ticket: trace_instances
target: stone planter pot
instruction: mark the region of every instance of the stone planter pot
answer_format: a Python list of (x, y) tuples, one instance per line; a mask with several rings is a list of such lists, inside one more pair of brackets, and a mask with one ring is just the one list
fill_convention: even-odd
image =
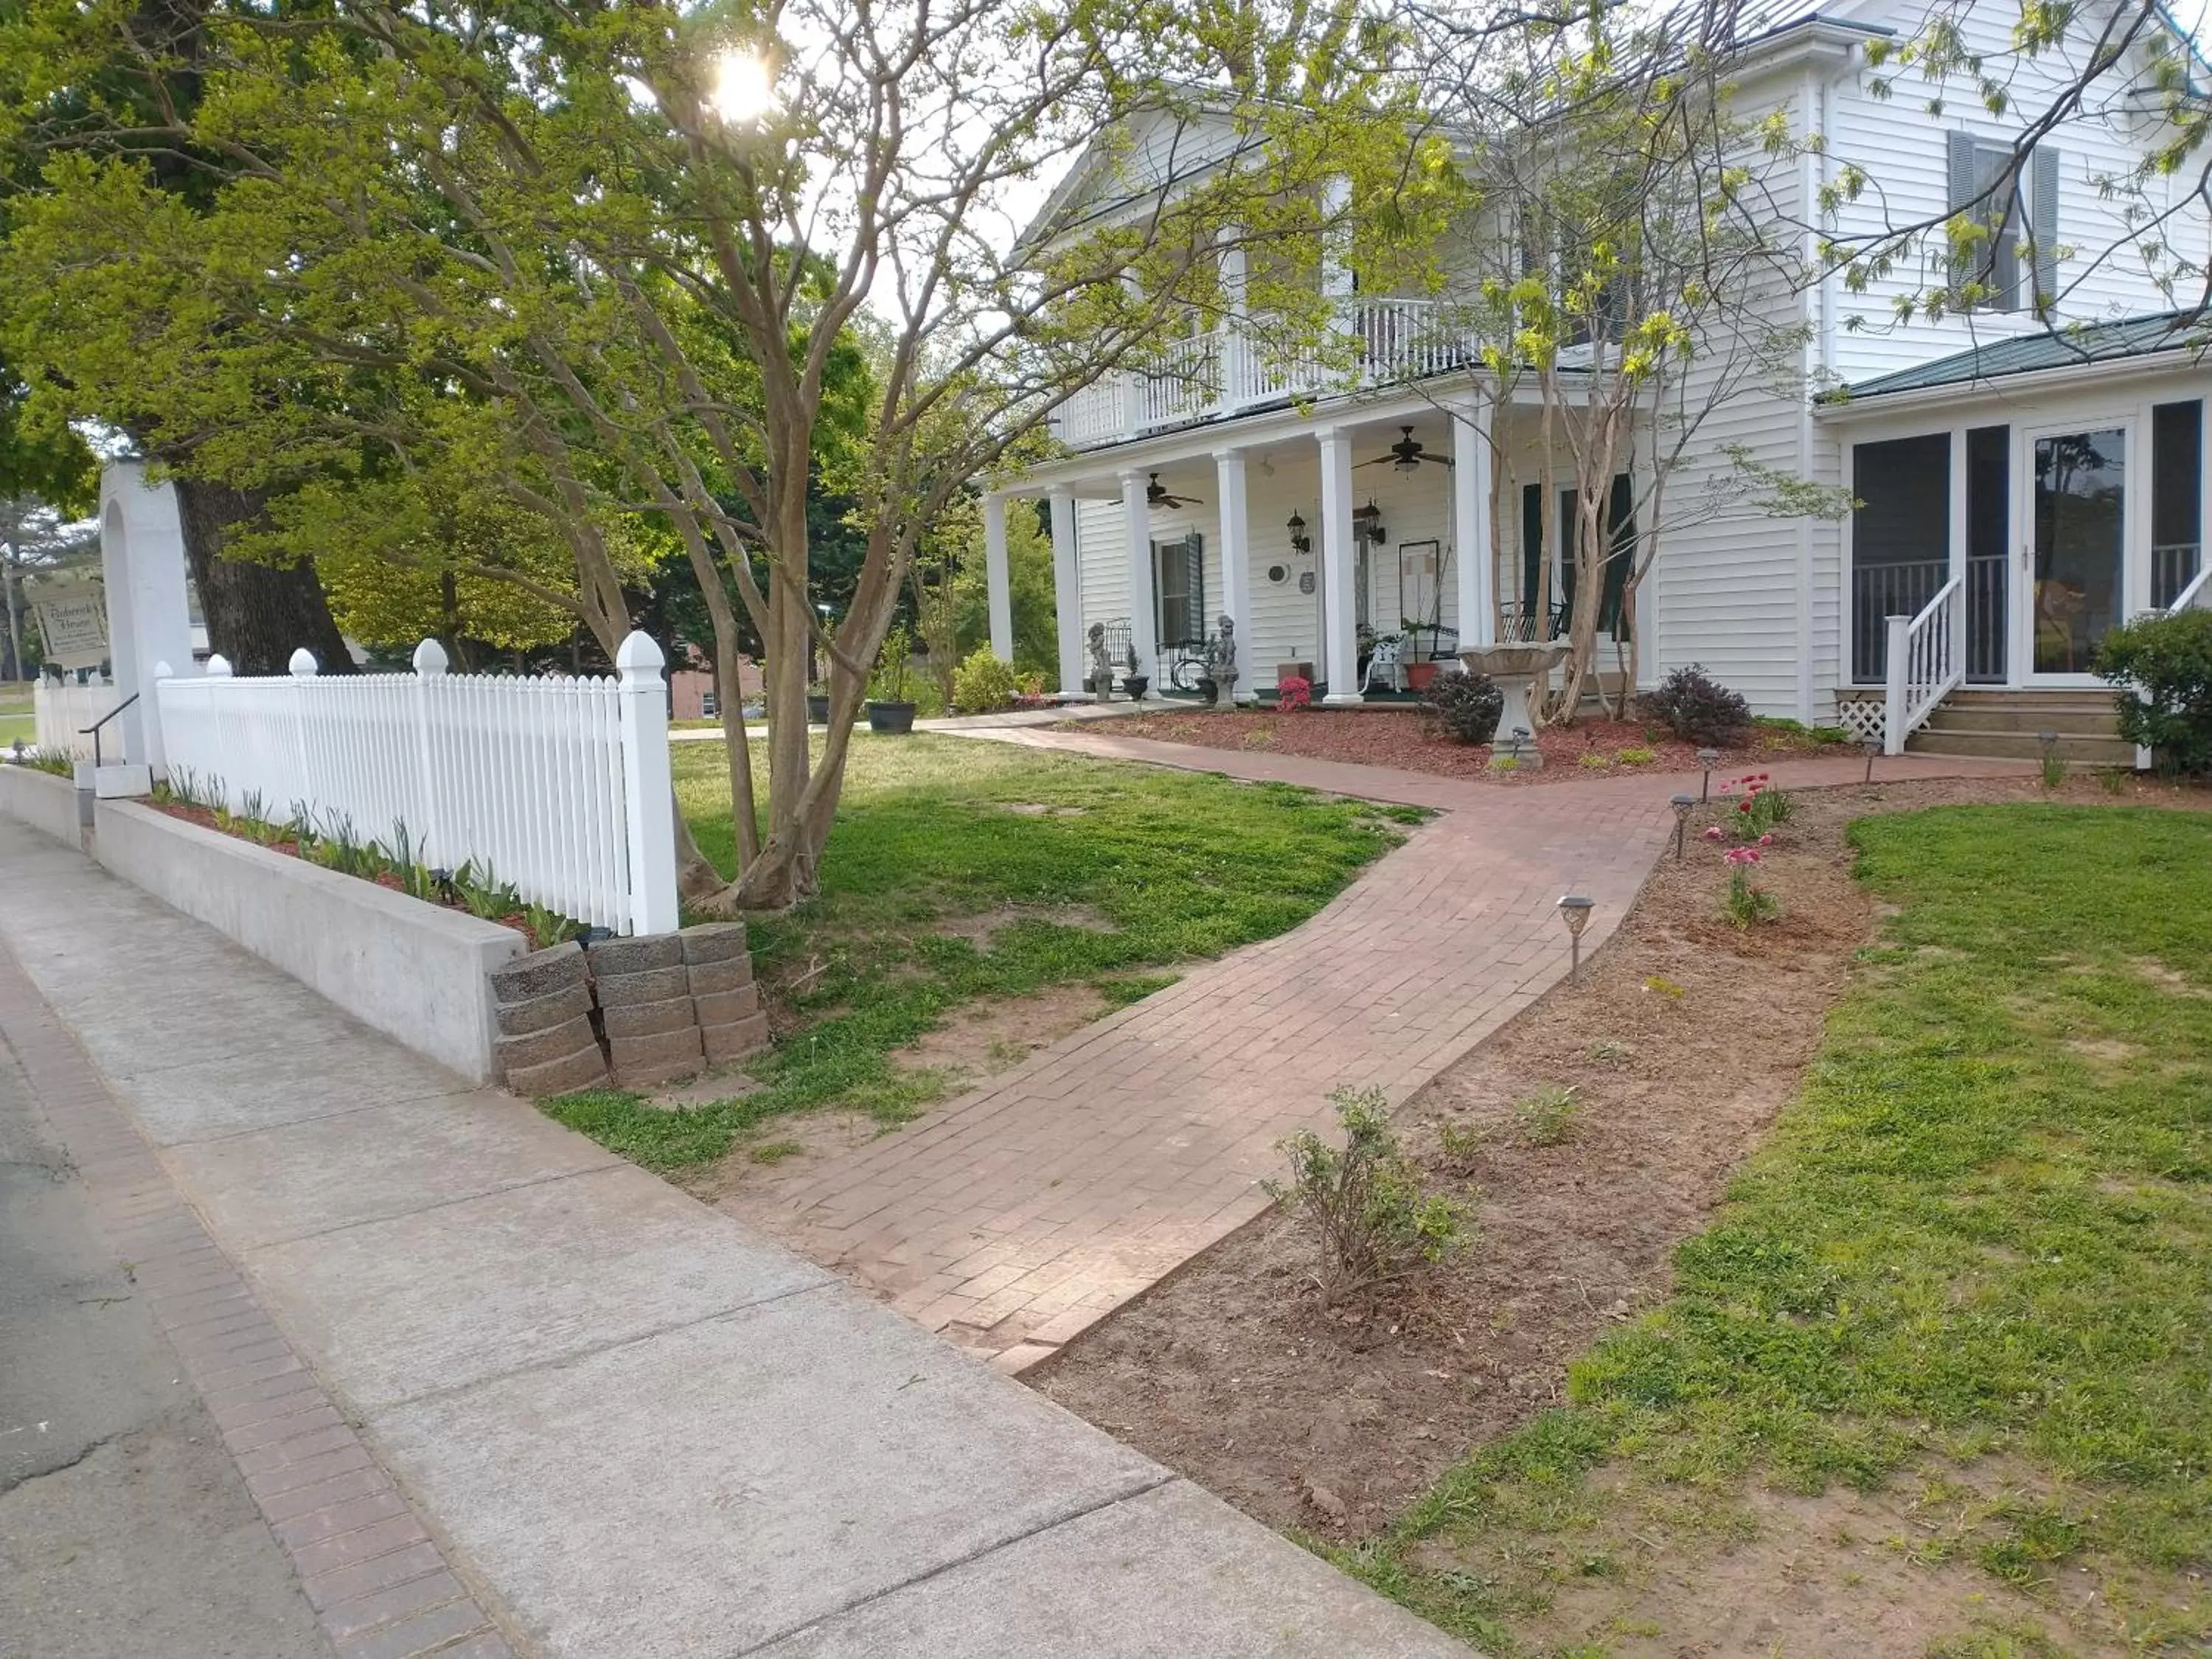
[(912, 732), (917, 705), (911, 702), (888, 702), (869, 701), (866, 705), (870, 728), (872, 732), (886, 734), (905, 734)]
[(808, 720), (813, 724), (826, 724), (830, 716), (830, 697), (826, 695), (817, 696), (810, 694), (807, 698)]
[(1132, 700), (1142, 701), (1149, 686), (1149, 676), (1139, 674), (1125, 675), (1122, 686), (1126, 693)]

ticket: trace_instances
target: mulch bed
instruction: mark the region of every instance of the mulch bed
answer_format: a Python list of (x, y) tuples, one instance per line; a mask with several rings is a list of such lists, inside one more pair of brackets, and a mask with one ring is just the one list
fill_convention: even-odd
[[(1311, 1285), (1316, 1247), (1304, 1223), (1273, 1210), (1027, 1375), (1041, 1391), (1267, 1522), (1347, 1540), (1376, 1530), (1474, 1447), (1501, 1437), (1563, 1397), (1565, 1365), (1610, 1326), (1668, 1294), (1673, 1249), (1704, 1224), (1732, 1173), (1793, 1092), (1876, 920), (1873, 898), (1853, 880), (1843, 832), (1856, 817), (1948, 803), (2054, 799), (2030, 780), (1994, 779), (1802, 792), (1760, 873), (1784, 908), (1778, 921), (1740, 932), (1720, 914), (1726, 875), (1716, 849), (1692, 840), (1682, 866), (1663, 857), (1620, 931), (1585, 965), (1581, 984), (1559, 987), (1410, 1101), (1397, 1122), (1427, 1184), (1468, 1203), (1479, 1236), (1411, 1295), (1364, 1311), (1324, 1309)], [(2140, 781), (2115, 794), (2083, 775), (2055, 793), (2071, 803), (2212, 806), (2208, 792)], [(1532, 1145), (1516, 1106), (1547, 1085), (1575, 1089), (1581, 1109), (1567, 1139)]]
[[(1468, 744), (1453, 738), (1424, 713), (1403, 710), (1306, 709), (1286, 712), (1190, 712), (1127, 716), (1111, 722), (1109, 733), (1231, 750), (1258, 750), (1519, 786), (1571, 781), (1631, 772), (1680, 772), (1698, 769), (1697, 747), (1641, 722), (1587, 719), (1540, 731), (1536, 739), (1545, 763), (1541, 769), (1490, 770), (1490, 746)], [(1850, 747), (1820, 744), (1802, 733), (1756, 727), (1743, 741), (1723, 750), (1716, 771), (1744, 770), (1793, 757), (1856, 753)], [(1649, 761), (1622, 761), (1623, 750), (1652, 751)], [(1098, 732), (1095, 721), (1070, 721), (1065, 728)]]

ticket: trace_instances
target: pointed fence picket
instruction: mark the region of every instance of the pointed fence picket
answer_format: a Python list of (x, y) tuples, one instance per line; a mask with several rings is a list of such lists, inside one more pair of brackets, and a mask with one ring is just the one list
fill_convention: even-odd
[(647, 635), (633, 632), (617, 653), (616, 678), (452, 675), (442, 647), (427, 640), (414, 653), (414, 672), (322, 676), (310, 653), (295, 652), (288, 676), (237, 677), (218, 655), (202, 677), (179, 677), (156, 667), (156, 699), (168, 769), (213, 804), (278, 823), (304, 816), (319, 833), (410, 848), (416, 863), (454, 872), (469, 864), (535, 905), (621, 933), (665, 932), (678, 926), (664, 656)]

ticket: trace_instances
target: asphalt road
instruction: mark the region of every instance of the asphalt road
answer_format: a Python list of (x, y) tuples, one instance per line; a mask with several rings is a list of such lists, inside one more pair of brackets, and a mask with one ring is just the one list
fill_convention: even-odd
[(288, 1561), (263, 1522), (218, 1435), (131, 1282), (96, 1227), (78, 1180), (46, 1132), (14, 1057), (0, 1048), (0, 1659), (331, 1659)]

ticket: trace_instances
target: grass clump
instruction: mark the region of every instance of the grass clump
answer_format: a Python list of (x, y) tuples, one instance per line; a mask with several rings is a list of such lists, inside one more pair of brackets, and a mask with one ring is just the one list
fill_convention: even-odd
[[(2069, 1562), (2100, 1575), (2105, 1618), (2142, 1652), (2194, 1651), (2212, 1631), (2204, 1570), (2212, 1559), (2212, 820), (2195, 813), (2037, 805), (1942, 809), (1862, 821), (1851, 831), (1867, 883), (1902, 908), (1841, 1006), (1802, 1089), (1708, 1229), (1680, 1248), (1671, 1298), (1592, 1348), (1569, 1369), (1569, 1402), (1455, 1468), (1389, 1533), (1338, 1559), (1350, 1570), (1456, 1632), (1514, 1653), (1513, 1621), (1546, 1606), (1606, 1517), (1638, 1512), (1634, 1535), (1661, 1553), (1691, 1541), (1665, 1515), (1722, 1506), (1754, 1483), (1811, 1494), (1838, 1482), (1872, 1490), (1908, 1469), (1964, 1471), (1990, 1462), (2019, 1474), (2020, 1493), (1973, 1510), (1955, 1551), (2005, 1583), (2039, 1595)], [(2037, 1653), (2016, 1632), (1961, 1634), (1960, 1654)]]

